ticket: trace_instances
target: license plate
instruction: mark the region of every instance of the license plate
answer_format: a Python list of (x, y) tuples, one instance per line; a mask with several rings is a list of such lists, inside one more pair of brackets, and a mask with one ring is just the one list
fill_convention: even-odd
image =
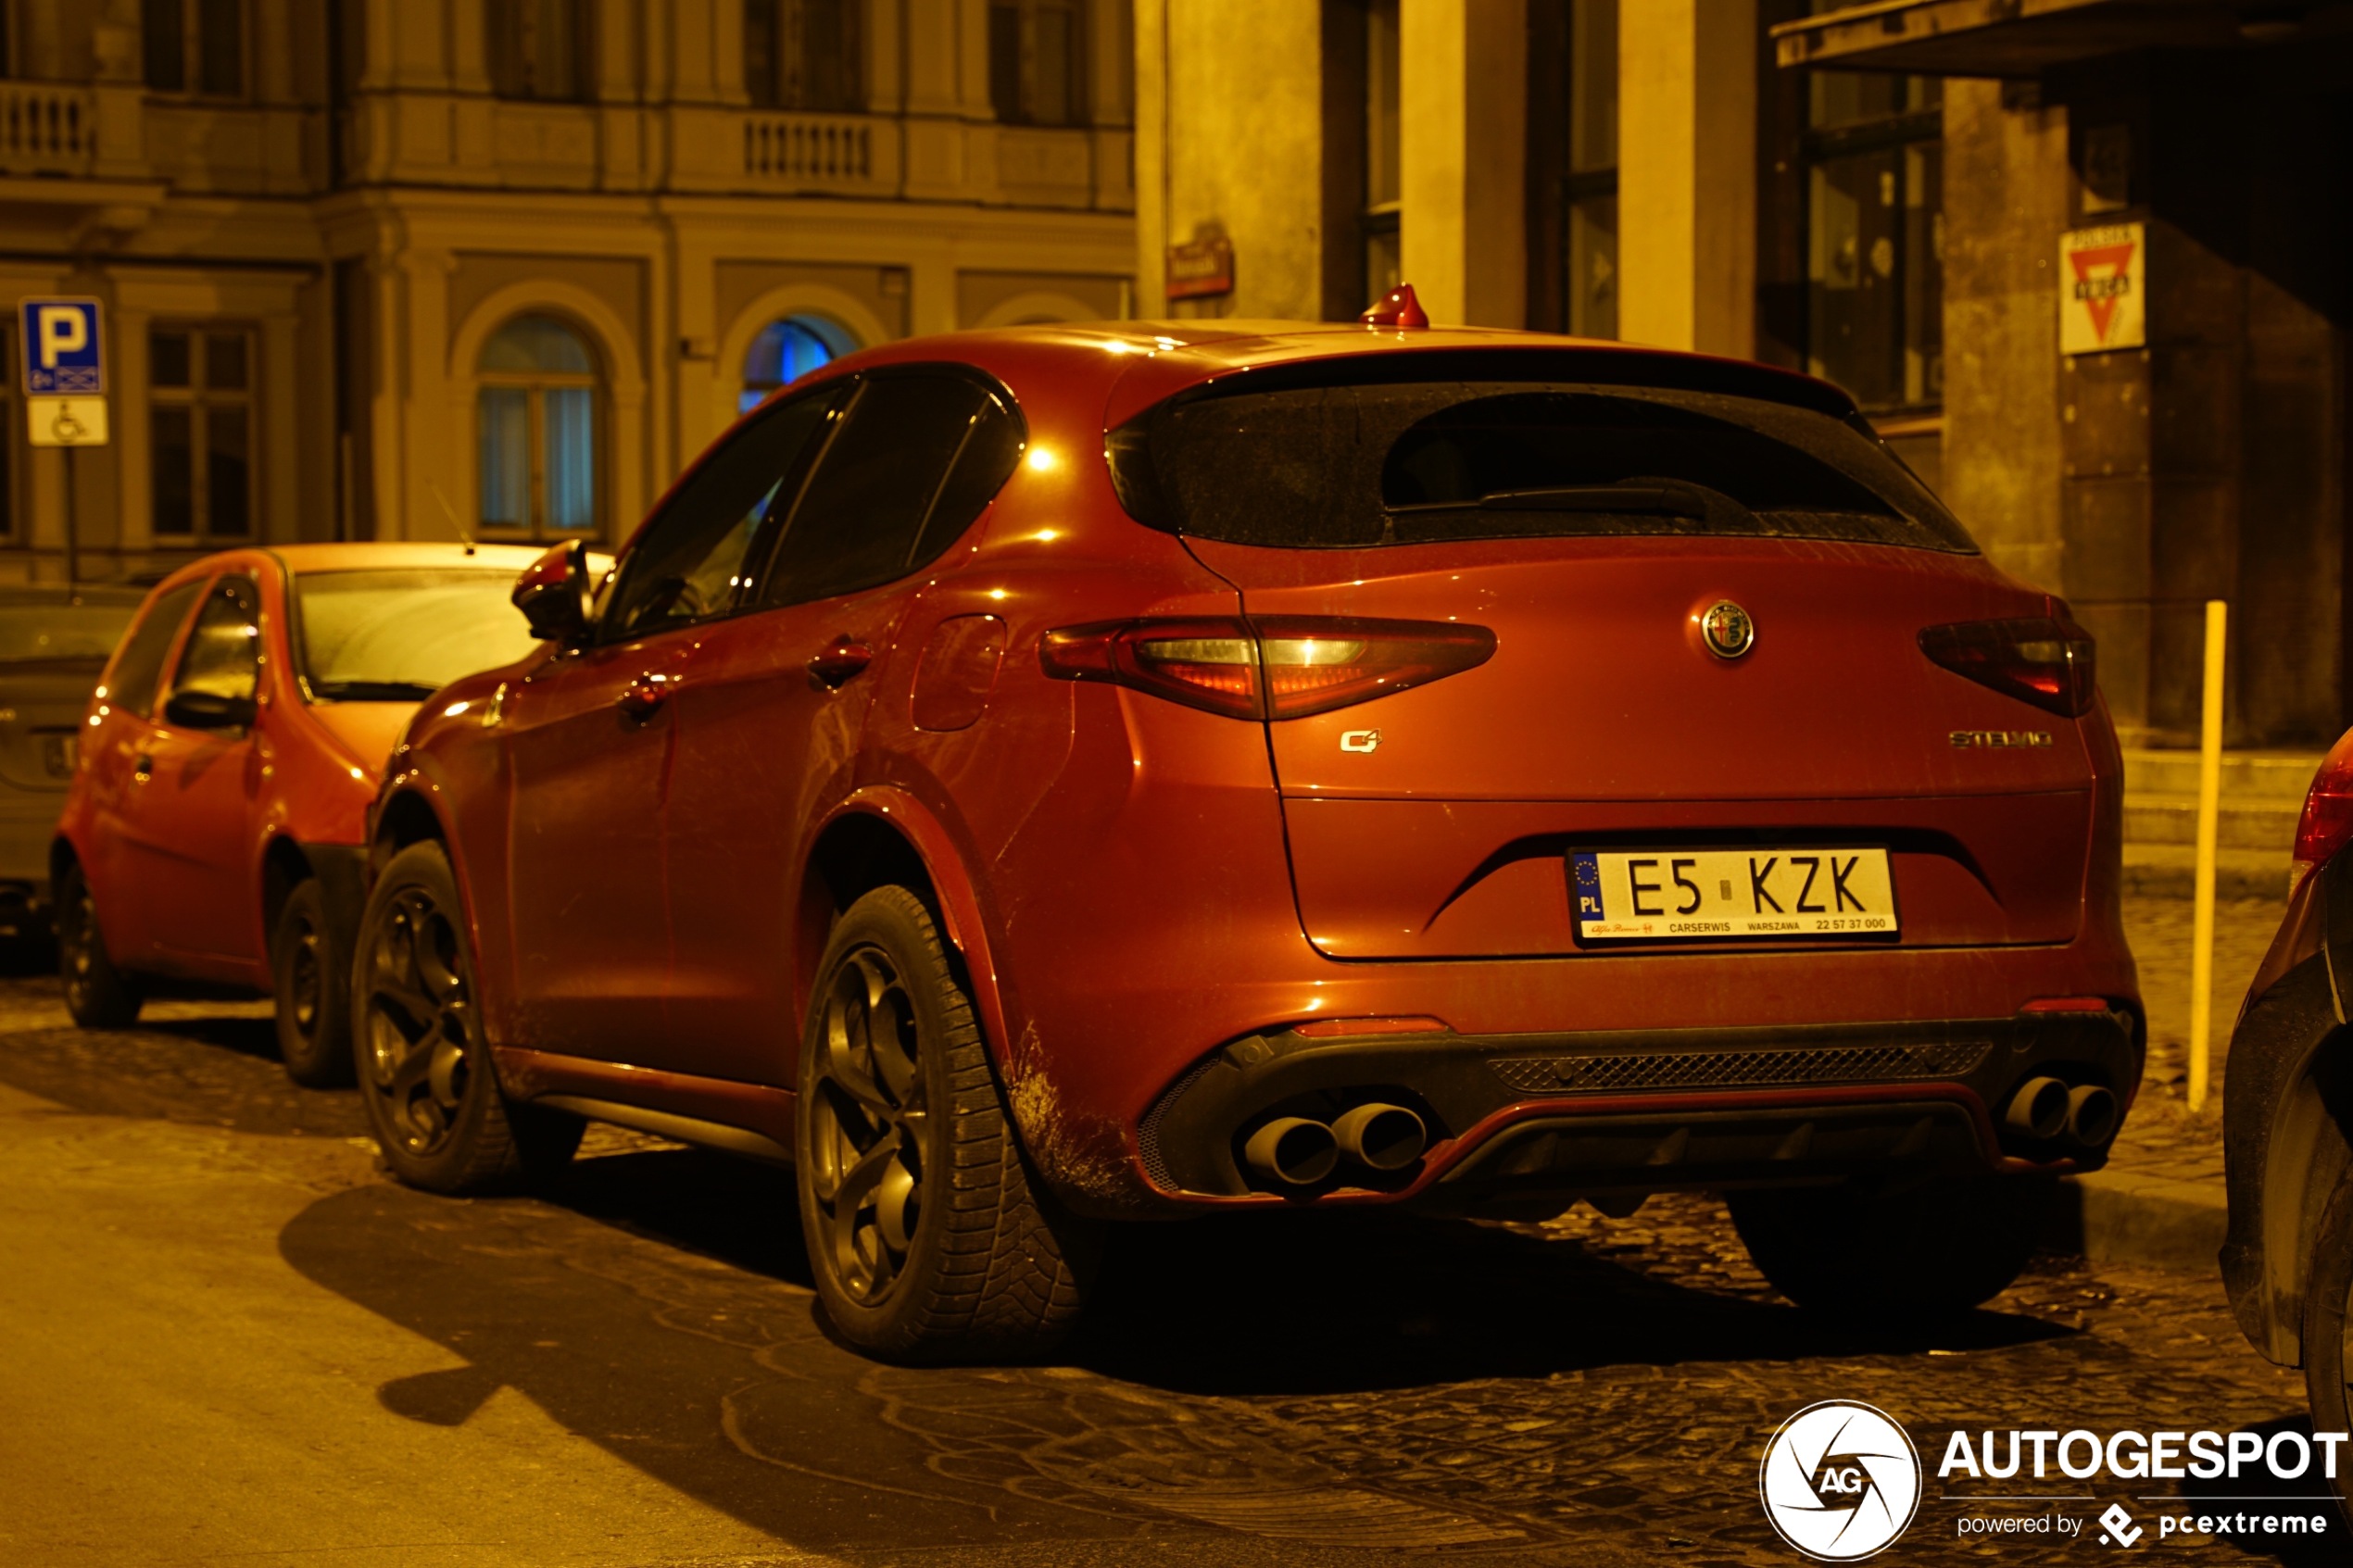
[(1899, 929), (1887, 853), (1882, 847), (1808, 847), (1795, 849), (1578, 851), (1570, 853), (1568, 869), (1578, 936), (1591, 940), (1698, 939), (1894, 934)]

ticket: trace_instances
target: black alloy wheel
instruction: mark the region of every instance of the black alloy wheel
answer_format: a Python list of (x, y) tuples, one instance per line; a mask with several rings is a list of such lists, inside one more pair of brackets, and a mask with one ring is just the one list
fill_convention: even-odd
[(584, 1126), (578, 1118), (525, 1105), (509, 1107), (501, 1092), (474, 1002), (473, 970), (457, 886), (443, 847), (427, 840), (396, 855), (378, 879), (362, 917), (352, 983), (356, 1001), (353, 1043), (362, 1097), (380, 1149), (396, 1175), (410, 1185), (449, 1194), (481, 1190), (522, 1173), (560, 1164), (574, 1152)]
[(887, 951), (868, 943), (843, 955), (830, 974), (812, 1049), (808, 1186), (817, 1210), (825, 1266), (848, 1297), (867, 1308), (887, 1300), (905, 1268), (925, 1202), (925, 1177), (935, 1167), (913, 1002)]
[(823, 959), (803, 1038), (795, 1117), (797, 1182), (803, 1234), (819, 1295), (834, 1330), (857, 1348), (887, 1361), (934, 1362), (1021, 1360), (1051, 1348), (1076, 1320), (1100, 1249), (1100, 1227), (1064, 1212), (1031, 1173), (968, 997), (923, 900), (905, 887), (886, 886), (862, 895), (837, 922)]
[(271, 947), (276, 1032), (283, 1067), (293, 1082), (314, 1088), (338, 1087), (352, 1082), (353, 1063), (349, 1047), (348, 964), (340, 954), (327, 919), (323, 894), (318, 882), (309, 879), (293, 888), (276, 923)]
[(94, 894), (79, 863), (68, 866), (57, 890), (57, 933), (61, 978), (68, 1010), (77, 1025), (86, 1029), (125, 1028), (137, 1021), (145, 998), (137, 982), (116, 968), (105, 946)]

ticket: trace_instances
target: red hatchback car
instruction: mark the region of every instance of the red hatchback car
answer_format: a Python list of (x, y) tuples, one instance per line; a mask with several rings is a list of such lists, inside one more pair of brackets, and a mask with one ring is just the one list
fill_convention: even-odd
[(1245, 1208), (1409, 1204), (1458, 1212), (1629, 1207), (1662, 1188), (1722, 1188), (1759, 1264), (1795, 1300), (1834, 1308), (1973, 1305), (2014, 1277), (2054, 1172), (2099, 1164), (2141, 1068), (2143, 1022), (2119, 911), (2120, 756), (2066, 606), (2002, 574), (1831, 386), (1754, 365), (1516, 332), (1187, 321), (1012, 331), (900, 343), (829, 365), (744, 419), (661, 501), (593, 600), (578, 560), (551, 556), (517, 590), (546, 650), (454, 686), (409, 728), (384, 782), (355, 983), (362, 1093), (394, 1169), (448, 1192), (566, 1155), (589, 1117), (795, 1164), (813, 1277), (843, 1336), (887, 1358), (1006, 1356), (1049, 1344), (1079, 1307), (1102, 1223)]
[(289, 1075), (309, 1085), (349, 1081), (345, 982), (362, 896), (367, 813), (395, 740), (420, 702), (450, 678), (527, 652), (532, 640), (507, 603), (515, 571), (535, 554), (521, 547), (344, 544), (245, 549), (212, 556), (178, 571), (156, 587), (106, 669), (90, 704), (78, 763), (50, 854), (67, 1001), (78, 1023), (105, 1028), (132, 1022), (148, 992), (195, 984), (276, 994), (279, 1042)]

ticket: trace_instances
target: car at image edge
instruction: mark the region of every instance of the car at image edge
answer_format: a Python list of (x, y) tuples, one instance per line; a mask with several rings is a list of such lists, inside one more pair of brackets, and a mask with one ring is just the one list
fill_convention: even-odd
[[(2229, 1232), (2219, 1260), (2233, 1311), (2249, 1342), (2270, 1361), (2304, 1371), (2314, 1431), (2353, 1431), (2353, 1409), (2348, 1409), (2348, 1318), (2353, 1308), (2353, 1047), (2345, 1027), (2353, 1000), (2353, 864), (2343, 852), (2353, 836), (2353, 731), (2327, 753), (2309, 788), (2294, 843), (2295, 882), (2282, 925), (2252, 981), (2229, 1044), (2222, 1110)], [(2353, 1470), (2339, 1466), (2325, 1481), (2353, 1523)]]
[(2061, 602), (2005, 576), (1829, 385), (1755, 365), (1516, 332), (1200, 321), (981, 332), (894, 344), (826, 366), (744, 419), (657, 506), (595, 599), (576, 552), (552, 551), (516, 593), (547, 646), (520, 667), (457, 683), (409, 728), (384, 780), (354, 983), (360, 1086), (388, 1163), (407, 1182), (453, 1193), (562, 1160), (592, 1118), (793, 1164), (816, 1286), (838, 1332), (880, 1357), (949, 1360), (1036, 1353), (1078, 1310), (1104, 1222), (1403, 1202), (1452, 1212), (1555, 1211), (1582, 1196), (1616, 1212), (1663, 1188), (1720, 1188), (1768, 1277), (1800, 1303), (1847, 1311), (1964, 1309), (2007, 1286), (2032, 1249), (2053, 1174), (2099, 1164), (2140, 1076), (2144, 1024), (2120, 917), (2120, 761), (2082, 633)]

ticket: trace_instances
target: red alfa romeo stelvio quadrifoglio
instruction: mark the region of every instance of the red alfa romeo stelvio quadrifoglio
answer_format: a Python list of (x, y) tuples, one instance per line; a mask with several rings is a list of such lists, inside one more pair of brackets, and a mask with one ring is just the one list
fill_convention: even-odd
[(1960, 1311), (2002, 1290), (2028, 1256), (2055, 1173), (2099, 1165), (2138, 1078), (2145, 1029), (2119, 910), (2120, 760), (2084, 634), (2062, 602), (2004, 575), (1832, 386), (1756, 365), (1529, 333), (1429, 328), (1398, 295), (1358, 325), (1220, 321), (1027, 328), (908, 341), (850, 356), (794, 383), (737, 423), (676, 483), (594, 592), (576, 549), (550, 552), (516, 587), (541, 651), (440, 692), (407, 730), (379, 795), (353, 992), (360, 1089), (395, 1172), (450, 1193), (566, 1159), (589, 1118), (790, 1163), (822, 1304), (845, 1339), (885, 1359), (1034, 1355), (1080, 1311), (1106, 1224), (1239, 1209), (1411, 1205), (1453, 1214), (1554, 1212), (1581, 1198), (1616, 1213), (1663, 1189), (1719, 1189), (1762, 1271), (1795, 1302), (1832, 1311)]

